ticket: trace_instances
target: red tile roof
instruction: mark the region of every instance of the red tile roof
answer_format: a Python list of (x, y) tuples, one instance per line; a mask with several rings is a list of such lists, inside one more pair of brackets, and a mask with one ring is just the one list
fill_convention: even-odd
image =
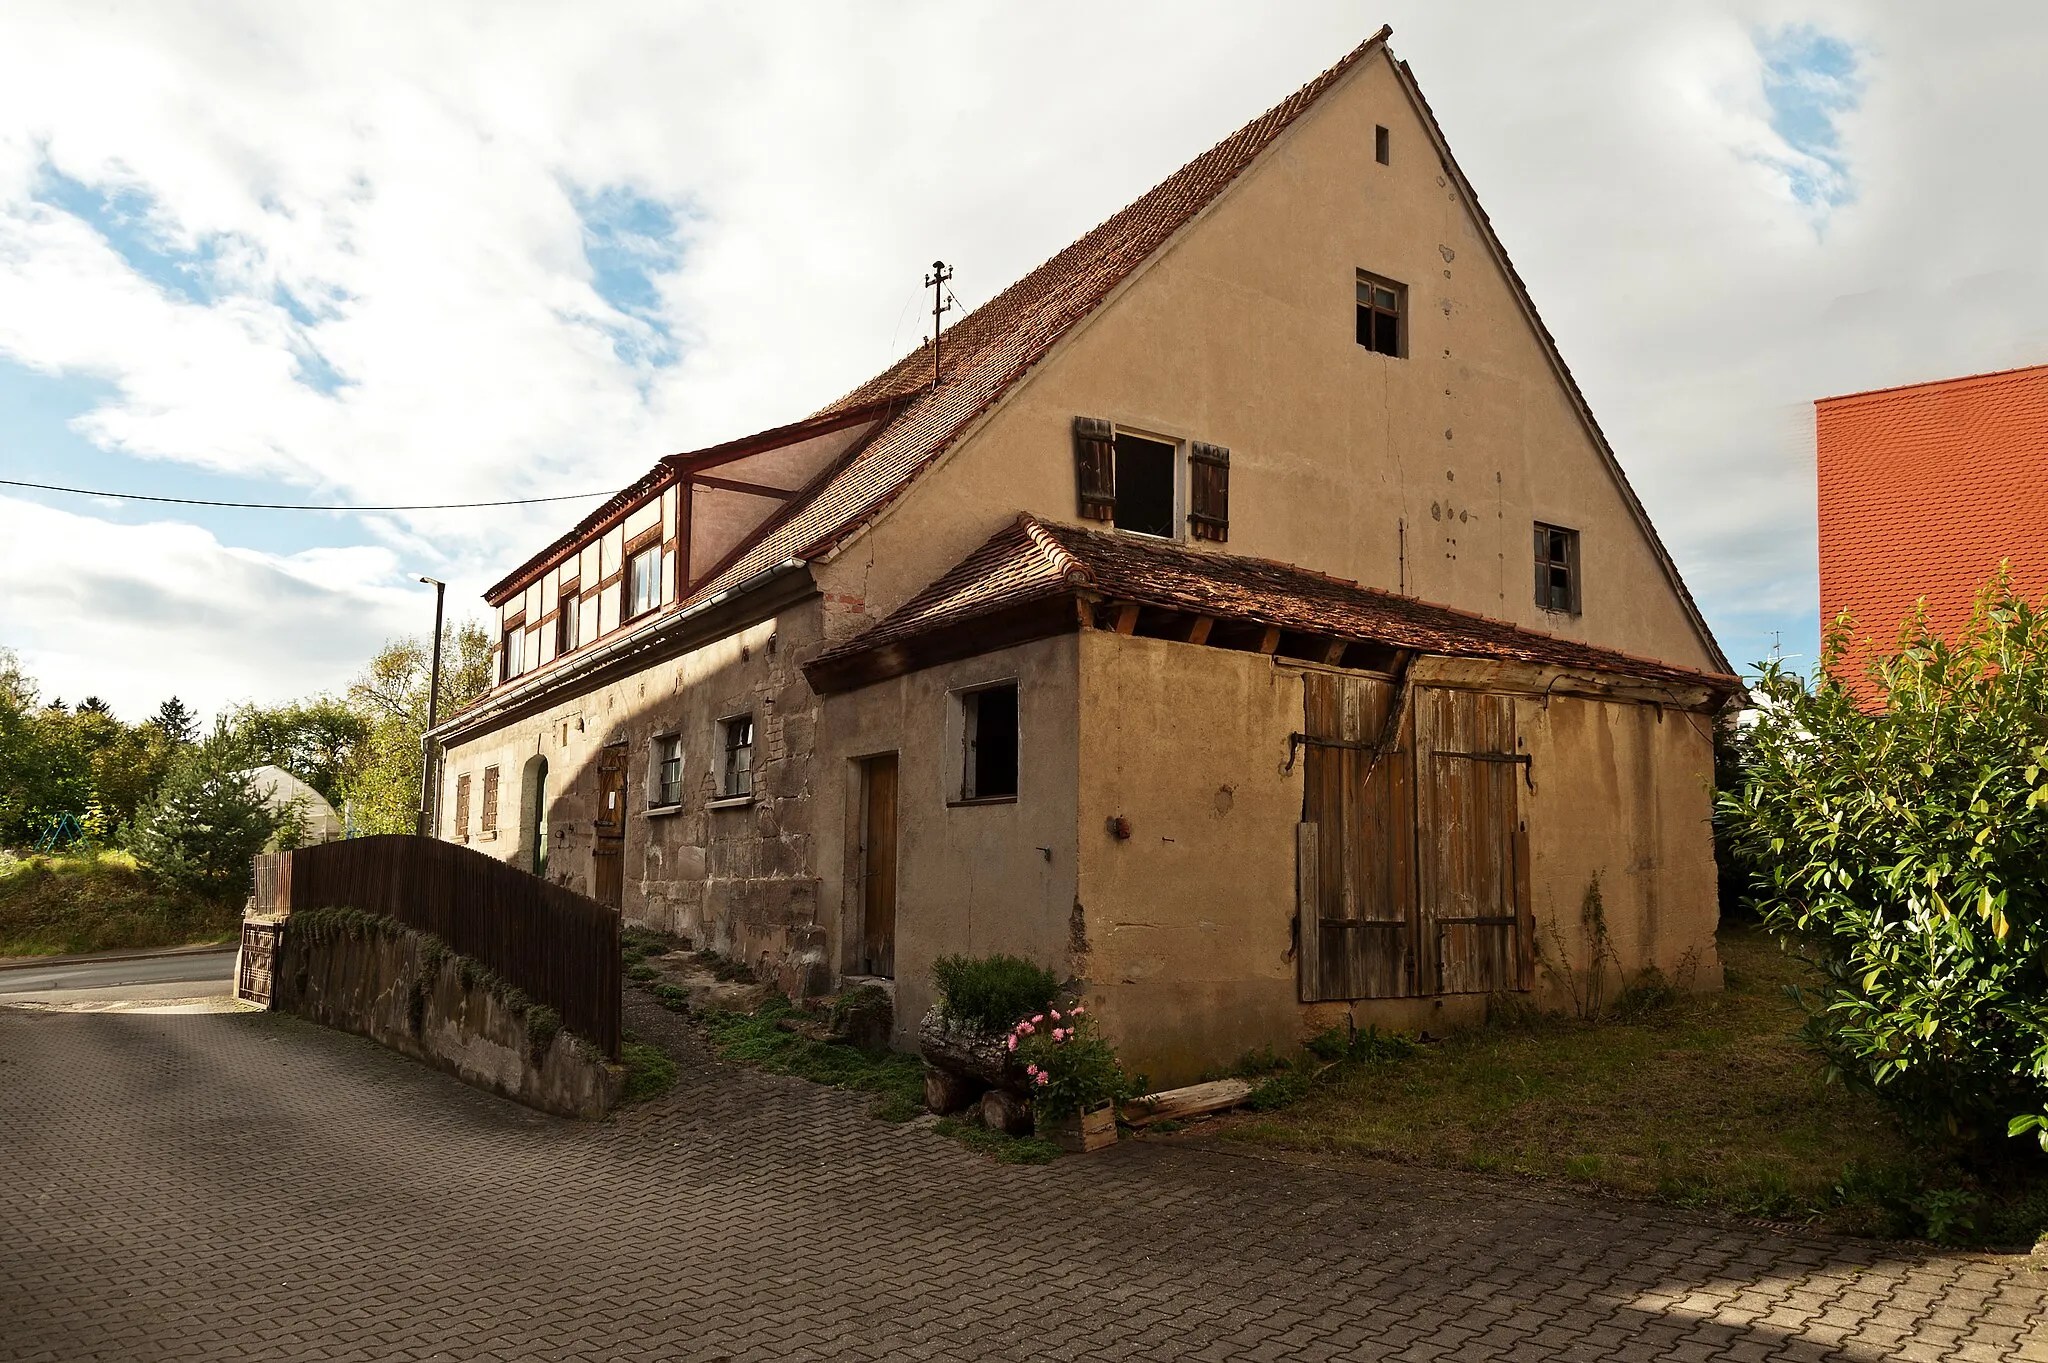
[[(1967, 621), (1975, 595), (2004, 560), (2010, 560), (2016, 588), (2035, 599), (2048, 589), (2048, 365), (1829, 398), (1816, 402), (1820, 593), (1823, 628), (1845, 610), (1853, 614), (1857, 639), (1889, 647), (1906, 617), (1923, 597), (1936, 632), (1950, 635)], [(1861, 680), (1861, 648), (1846, 673), (1853, 686)]]
[[(1074, 595), (1136, 603), (1218, 619), (1247, 621), (1301, 633), (1377, 643), (1439, 655), (1519, 661), (1734, 691), (1739, 684), (1733, 676), (1696, 671), (1589, 645), (1265, 559), (1190, 549), (1174, 543), (1041, 521), (1025, 513), (915, 597), (864, 633), (816, 658), (811, 665), (822, 679), (842, 670), (848, 660), (985, 620), (1017, 607)], [(1041, 613), (1042, 620), (1074, 622), (1072, 611)]]

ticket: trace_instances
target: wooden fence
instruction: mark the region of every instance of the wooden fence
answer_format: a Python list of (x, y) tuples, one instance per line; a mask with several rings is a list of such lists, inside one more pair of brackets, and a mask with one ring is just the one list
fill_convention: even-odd
[(621, 1021), (620, 918), (611, 908), (458, 844), (407, 835), (381, 835), (337, 841), (256, 858), (256, 908), (283, 912), (324, 907), (349, 907), (385, 916), (443, 939), (453, 951), (476, 959), (562, 1017), (564, 1027), (600, 1047), (612, 1060), (619, 1056)]

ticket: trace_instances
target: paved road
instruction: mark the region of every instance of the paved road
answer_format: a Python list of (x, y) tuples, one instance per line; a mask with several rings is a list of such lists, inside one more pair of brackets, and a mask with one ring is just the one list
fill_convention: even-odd
[(531, 1114), (350, 1037), (270, 1014), (152, 1017), (0, 1011), (0, 1358), (11, 1360), (761, 1359), (1746, 1360), (2046, 1360), (2044, 1280), (2021, 1260), (1801, 1237), (1477, 1179), (1259, 1158), (1240, 1149), (1144, 1141), (1037, 1169), (994, 1165), (925, 1130), (868, 1121), (860, 1097), (713, 1065), (671, 1018), (634, 1001), (632, 1026), (683, 1053), (686, 1073), (672, 1095), (592, 1127)]
[(63, 964), (19, 966), (0, 970), (0, 1001), (77, 1002), (198, 996), (229, 992), (235, 958), (233, 947), (221, 951), (183, 952), (122, 960), (78, 961)]

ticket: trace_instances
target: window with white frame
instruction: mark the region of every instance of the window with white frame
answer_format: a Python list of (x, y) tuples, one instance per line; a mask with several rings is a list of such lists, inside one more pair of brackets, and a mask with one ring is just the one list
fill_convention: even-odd
[(657, 737), (652, 741), (650, 759), (652, 768), (648, 785), (651, 807), (664, 808), (680, 805), (683, 797), (683, 753), (681, 736), (672, 734)]
[(502, 636), (501, 680), (511, 680), (525, 671), (524, 658), (524, 632), (523, 622), (506, 628)]
[(748, 797), (753, 793), (753, 765), (754, 723), (751, 714), (722, 720), (719, 726), (719, 797), (729, 799)]
[(661, 573), (663, 557), (661, 545), (654, 544), (634, 554), (629, 561), (625, 617), (631, 619), (643, 615), (659, 606), (661, 595)]

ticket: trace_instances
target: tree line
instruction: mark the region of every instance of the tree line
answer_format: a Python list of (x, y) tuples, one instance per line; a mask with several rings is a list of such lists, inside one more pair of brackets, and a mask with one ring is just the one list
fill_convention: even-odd
[[(352, 834), (413, 831), (418, 808), (431, 661), (428, 640), (416, 636), (389, 640), (341, 695), (321, 694), (270, 707), (246, 702), (218, 714), (208, 729), (179, 697), (168, 698), (147, 718), (127, 722), (96, 696), (68, 706), (60, 696), (47, 699), (11, 650), (0, 649), (0, 846), (26, 850), (51, 839), (124, 847), (167, 878), (201, 889), (221, 879), (220, 893), (239, 892), (248, 855), (277, 835), (289, 842), (295, 835), (293, 812), (267, 809), (249, 777), (255, 767), (277, 766), (303, 781), (343, 814)], [(472, 620), (445, 627), (439, 712), (449, 716), (482, 694), (490, 682), (490, 639)], [(221, 847), (207, 853), (197, 845), (210, 840)]]

